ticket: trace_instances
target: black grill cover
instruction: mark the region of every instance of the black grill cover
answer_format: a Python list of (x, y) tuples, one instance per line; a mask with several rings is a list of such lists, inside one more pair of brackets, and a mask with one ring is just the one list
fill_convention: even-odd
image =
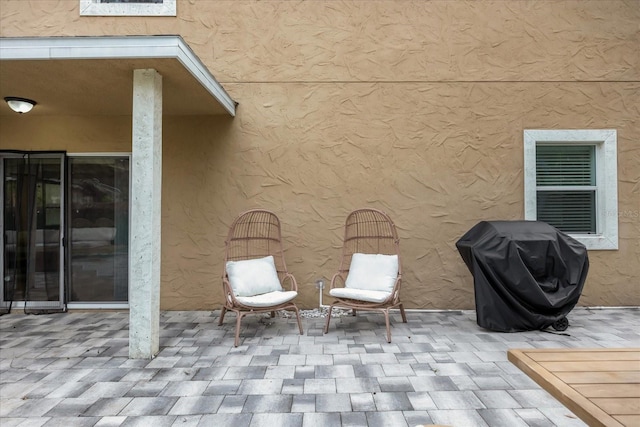
[(456, 247), (474, 278), (474, 282), (477, 322), (480, 327), (496, 331), (511, 332), (543, 329), (564, 318), (578, 302), (587, 276), (589, 265), (587, 250), (581, 243), (546, 223), (534, 221), (484, 221), (477, 224), (458, 240)]

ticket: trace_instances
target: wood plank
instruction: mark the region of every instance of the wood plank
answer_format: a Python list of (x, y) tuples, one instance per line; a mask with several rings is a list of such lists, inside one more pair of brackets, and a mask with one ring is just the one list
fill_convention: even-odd
[(564, 382), (571, 385), (578, 384), (610, 384), (614, 383), (625, 384), (640, 383), (640, 372), (636, 371), (617, 371), (615, 372), (561, 372), (555, 373), (555, 376)]
[(583, 371), (590, 372), (625, 371), (636, 371), (640, 370), (640, 361), (625, 361), (617, 360), (615, 361), (575, 361), (539, 362), (541, 366), (553, 372), (579, 372)]
[(591, 401), (600, 408), (609, 414), (616, 415), (629, 415), (640, 414), (640, 398), (592, 398)]
[(618, 415), (613, 417), (615, 419), (624, 426), (627, 427), (636, 427), (640, 426), (640, 415)]
[(531, 359), (540, 362), (545, 361), (600, 360), (636, 360), (640, 361), (640, 349), (625, 348), (611, 350), (603, 349), (584, 350), (586, 349), (556, 349), (548, 350), (540, 349), (524, 350)]
[(571, 386), (586, 398), (602, 397), (640, 397), (640, 384), (575, 384)]

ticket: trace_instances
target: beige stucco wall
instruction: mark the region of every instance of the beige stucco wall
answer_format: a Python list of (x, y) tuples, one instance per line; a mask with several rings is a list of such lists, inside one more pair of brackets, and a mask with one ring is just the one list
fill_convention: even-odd
[[(274, 210), (282, 220), (287, 260), (301, 287), (301, 307), (317, 306), (318, 295), (312, 284), (318, 276), (330, 277), (337, 266), (344, 218), (353, 209), (369, 205), (387, 211), (399, 226), (404, 272), (403, 298), (409, 308), (474, 308), (472, 279), (454, 247), (458, 238), (481, 219), (523, 219), (523, 129), (613, 128), (618, 130), (619, 251), (590, 251), (591, 268), (580, 305), (640, 305), (640, 71), (640, 3), (635, 1), (477, 2), (437, 1), (304, 1), (178, 1), (178, 18), (78, 17), (78, 1), (0, 1), (1, 36), (44, 35), (180, 34), (239, 103), (237, 117), (164, 117), (162, 309), (216, 309), (222, 301), (220, 279), (223, 242), (229, 225), (237, 213), (254, 206)], [(61, 149), (72, 151), (127, 151), (130, 125), (127, 117), (40, 117), (27, 124), (23, 116), (0, 118), (0, 148)]]

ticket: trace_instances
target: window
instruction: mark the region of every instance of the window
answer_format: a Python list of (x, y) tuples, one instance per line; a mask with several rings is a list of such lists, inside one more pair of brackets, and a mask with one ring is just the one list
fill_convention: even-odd
[(581, 242), (589, 249), (618, 249), (617, 180), (617, 130), (524, 130), (525, 219), (544, 221), (567, 233)]
[(80, 15), (85, 16), (176, 16), (176, 0), (80, 0)]

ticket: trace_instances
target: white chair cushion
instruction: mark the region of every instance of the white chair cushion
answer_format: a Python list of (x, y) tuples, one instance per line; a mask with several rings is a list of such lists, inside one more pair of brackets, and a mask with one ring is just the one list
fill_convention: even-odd
[(371, 302), (376, 303), (380, 303), (386, 300), (392, 292), (386, 292), (366, 290), (361, 290), (350, 288), (334, 288), (329, 292), (332, 297), (353, 299), (361, 301)]
[(348, 275), (345, 284), (346, 288), (384, 292), (391, 292), (398, 275), (398, 255), (369, 254), (355, 253), (352, 258)]
[(275, 291), (259, 295), (248, 297), (237, 297), (237, 300), (241, 303), (247, 306), (259, 308), (269, 307), (285, 303), (292, 300), (297, 296), (297, 292), (293, 291)]
[(264, 257), (264, 258), (236, 261), (228, 261), (226, 264), (226, 269), (230, 284), (236, 297), (251, 297), (257, 295), (283, 290), (277, 274), (273, 256)]

